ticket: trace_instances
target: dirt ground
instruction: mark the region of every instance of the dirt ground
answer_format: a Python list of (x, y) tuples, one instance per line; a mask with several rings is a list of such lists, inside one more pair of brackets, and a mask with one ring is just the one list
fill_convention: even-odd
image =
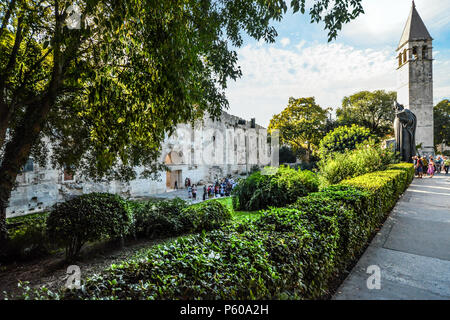
[[(64, 253), (62, 252), (50, 256), (25, 262), (16, 262), (4, 265), (0, 265), (0, 299), (3, 300), (6, 292), (10, 299), (20, 292), (17, 286), (19, 281), (28, 281), (30, 287), (40, 287), (45, 285), (47, 288), (55, 290), (65, 285), (67, 278), (67, 267), (71, 264), (64, 262)], [(132, 256), (138, 251), (144, 248), (163, 242), (169, 241), (170, 239), (151, 240), (129, 241), (121, 248), (118, 244), (105, 243), (92, 246), (83, 249), (80, 259), (76, 263), (71, 263), (79, 266), (81, 271), (81, 279), (84, 280), (96, 273), (100, 273), (112, 264), (117, 263), (127, 258)]]

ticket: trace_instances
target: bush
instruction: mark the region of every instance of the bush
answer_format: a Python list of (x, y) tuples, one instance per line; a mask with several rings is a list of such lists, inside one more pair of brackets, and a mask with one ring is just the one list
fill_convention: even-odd
[(370, 215), (373, 219), (372, 224), (383, 220), (384, 216), (393, 208), (398, 198), (406, 189), (414, 177), (414, 168), (413, 164), (405, 163), (389, 165), (388, 170), (370, 173), (350, 179), (342, 181), (340, 185), (354, 187), (369, 192), (369, 195), (367, 199), (367, 210), (366, 214)]
[(318, 190), (318, 179), (316, 175), (309, 171), (294, 170), (288, 167), (281, 166), (277, 169), (273, 168), (266, 168), (266, 170), (277, 170), (275, 174), (271, 175), (264, 175), (260, 172), (254, 173), (244, 180), (240, 180), (238, 184), (233, 190), (233, 196), (237, 198), (233, 202), (235, 209), (249, 211), (253, 211), (266, 208), (269, 206), (276, 206), (280, 207), (295, 202), (297, 198)]
[(37, 214), (11, 218), (7, 219), (8, 234), (9, 238), (6, 245), (5, 256), (0, 257), (1, 261), (11, 261), (15, 259), (21, 260), (34, 258), (49, 254), (53, 247), (49, 241), (45, 231), (46, 227), (45, 223), (48, 213), (41, 213)]
[(152, 238), (168, 237), (180, 234), (182, 227), (180, 220), (180, 214), (183, 209), (187, 207), (187, 202), (178, 198), (172, 200), (154, 201), (148, 201), (135, 208), (134, 212), (135, 230), (135, 234), (138, 236), (142, 236)]
[(188, 206), (186, 201), (177, 198), (172, 200), (154, 201), (149, 201), (137, 208), (134, 213), (135, 221), (135, 230), (137, 235), (152, 238), (162, 238), (179, 235), (187, 233), (199, 232), (203, 230), (212, 230), (218, 228), (223, 224), (231, 219), (231, 214), (225, 205), (216, 200), (206, 201), (201, 203)]
[(83, 245), (89, 241), (98, 241), (98, 240), (122, 238), (129, 232), (132, 224), (132, 215), (127, 203), (120, 196), (106, 193), (92, 193), (77, 197), (69, 201), (57, 204), (53, 207), (47, 220), (47, 230), (50, 240), (62, 245), (66, 251), (66, 258), (71, 261), (77, 257)]
[(371, 140), (364, 144), (358, 145), (356, 149), (348, 151), (344, 153), (334, 153), (329, 158), (323, 159), (319, 162), (320, 175), (325, 186), (339, 183), (340, 181), (375, 171), (378, 171), (386, 169), (387, 165), (400, 162), (399, 161), (397, 154), (389, 149), (383, 149), (372, 140)]
[(362, 143), (366, 141), (371, 137), (370, 130), (364, 127), (362, 127), (355, 125), (350, 126), (342, 126), (337, 128), (330, 132), (321, 140), (320, 145), (320, 154), (322, 159), (329, 157), (333, 153), (337, 152), (339, 153), (343, 153), (347, 151), (355, 149), (357, 145)]
[(211, 200), (192, 205), (186, 208), (181, 212), (180, 217), (181, 227), (183, 232), (188, 233), (199, 232), (204, 230), (209, 231), (218, 228), (225, 223), (231, 220), (231, 213), (225, 205), (219, 201), (215, 200)]

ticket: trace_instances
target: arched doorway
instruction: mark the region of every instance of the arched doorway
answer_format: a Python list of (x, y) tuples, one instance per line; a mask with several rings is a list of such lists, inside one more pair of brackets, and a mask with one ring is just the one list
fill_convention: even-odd
[(183, 164), (183, 156), (182, 152), (171, 151), (171, 152), (167, 154), (164, 161), (166, 165), (170, 168), (170, 171), (166, 171), (166, 190), (173, 190), (177, 188), (182, 188), (182, 170), (177, 169), (177, 165)]

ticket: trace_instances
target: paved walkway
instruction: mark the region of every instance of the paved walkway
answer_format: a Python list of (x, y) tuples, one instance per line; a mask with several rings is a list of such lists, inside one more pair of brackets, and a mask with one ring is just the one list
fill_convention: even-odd
[(193, 198), (188, 198), (188, 193), (187, 188), (180, 189), (174, 190), (170, 190), (166, 192), (162, 193), (156, 194), (151, 195), (152, 198), (158, 198), (169, 199), (180, 198), (187, 201), (191, 203), (198, 203), (203, 201), (203, 186), (201, 185), (197, 187), (197, 196), (195, 201)]
[[(379, 299), (450, 299), (450, 175), (439, 174), (432, 178), (415, 179), (393, 210), (383, 226), (350, 274), (338, 290), (333, 299), (362, 299), (366, 300)], [(366, 282), (372, 273), (366, 273), (367, 267), (371, 265), (378, 265), (381, 271), (381, 289), (368, 290)]]

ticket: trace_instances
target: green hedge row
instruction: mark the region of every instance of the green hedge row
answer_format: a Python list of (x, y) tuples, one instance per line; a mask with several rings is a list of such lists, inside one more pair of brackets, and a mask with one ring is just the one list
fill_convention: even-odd
[[(358, 257), (366, 243), (413, 178), (414, 170), (411, 164), (392, 165), (388, 170), (372, 173), (349, 180), (303, 198), (286, 208), (270, 208), (255, 222), (229, 226), (207, 233), (183, 238), (145, 250), (133, 258), (112, 266), (102, 274), (88, 279), (81, 290), (76, 290), (51, 293), (42, 288), (38, 293), (38, 298), (73, 299), (290, 299), (317, 299), (325, 297), (328, 293), (330, 281), (334, 280), (354, 258)], [(26, 292), (28, 296), (37, 294)]]
[(51, 209), (50, 214), (41, 215), (31, 218), (11, 219), (9, 234), (10, 238), (7, 245), (6, 255), (0, 258), (4, 261), (31, 258), (50, 253), (50, 251), (60, 248), (64, 248), (66, 252), (66, 259), (70, 261), (76, 259), (85, 243), (106, 240), (123, 239), (127, 237), (164, 238), (190, 233), (212, 230), (231, 220), (231, 214), (226, 206), (219, 202), (213, 200), (189, 206), (187, 202), (180, 199), (142, 202), (127, 201), (116, 195), (104, 193), (91, 193), (57, 204)]

